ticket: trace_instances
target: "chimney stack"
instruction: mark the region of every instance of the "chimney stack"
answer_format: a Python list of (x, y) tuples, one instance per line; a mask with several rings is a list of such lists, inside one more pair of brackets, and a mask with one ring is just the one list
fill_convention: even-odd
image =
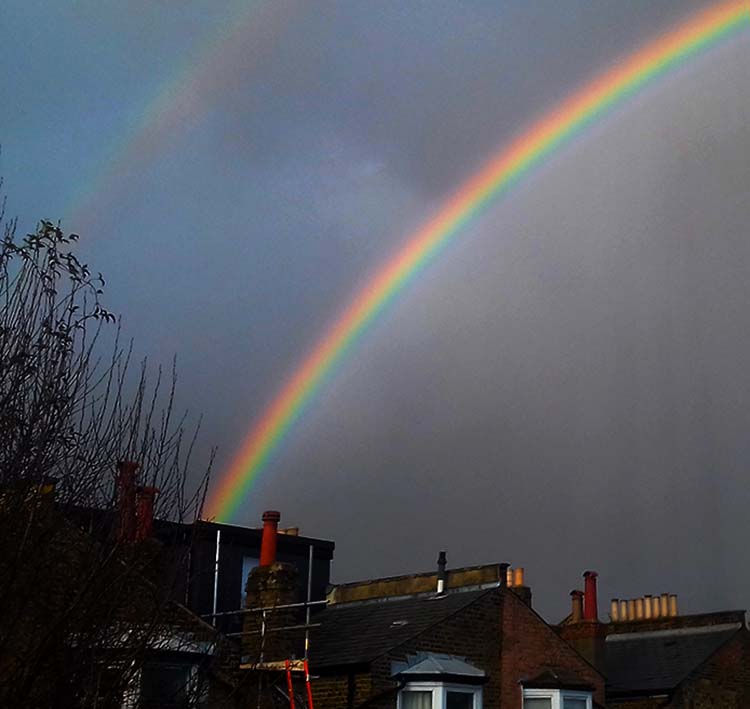
[(281, 516), (279, 511), (265, 511), (262, 516), (263, 528), (259, 566), (262, 567), (269, 566), (274, 563), (276, 559), (277, 539), (277, 529)]
[(130, 543), (134, 541), (136, 532), (136, 473), (139, 467), (137, 463), (130, 461), (123, 461), (117, 464), (118, 473), (116, 481), (117, 494), (116, 517), (116, 540), (121, 543)]
[(571, 623), (580, 623), (583, 617), (583, 592), (579, 590), (574, 590), (570, 592), (572, 605), (571, 616)]
[(134, 541), (141, 541), (151, 537), (153, 532), (154, 508), (154, 504), (155, 498), (159, 491), (154, 487), (143, 486), (136, 489), (135, 522), (135, 528)]
[(583, 574), (584, 580), (584, 607), (583, 611), (585, 620), (597, 622), (598, 618), (597, 591), (597, 572), (593, 571), (587, 571)]
[(437, 562), (438, 571), (437, 572), (437, 594), (443, 594), (445, 590), (446, 580), (447, 576), (446, 571), (446, 563), (447, 565), (446, 553), (444, 550), (440, 550)]
[[(257, 610), (243, 615), (242, 662), (249, 663), (278, 662), (293, 656), (299, 635), (289, 631), (288, 627), (299, 623), (298, 608), (289, 606), (297, 602), (298, 572), (295, 565), (276, 561), (277, 531), (281, 515), (278, 511), (267, 511), (262, 514), (263, 528), (259, 565), (251, 570), (246, 581), (245, 608)], [(261, 614), (257, 609), (266, 609)]]

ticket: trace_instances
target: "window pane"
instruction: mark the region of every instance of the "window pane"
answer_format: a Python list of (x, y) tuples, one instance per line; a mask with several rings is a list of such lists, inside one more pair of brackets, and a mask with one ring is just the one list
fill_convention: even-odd
[(563, 709), (586, 709), (587, 704), (585, 699), (577, 698), (564, 698)]
[(551, 709), (552, 704), (552, 700), (549, 698), (524, 698), (524, 703), (523, 705), (524, 709)]
[(432, 709), (432, 691), (404, 691), (402, 694), (402, 709)]
[(145, 665), (141, 674), (141, 691), (140, 706), (146, 708), (154, 707), (160, 709), (188, 709), (188, 688), (190, 677), (190, 665), (173, 665), (158, 663)]
[(469, 692), (447, 691), (447, 705), (446, 709), (473, 709), (473, 699), (474, 695), (473, 692)]

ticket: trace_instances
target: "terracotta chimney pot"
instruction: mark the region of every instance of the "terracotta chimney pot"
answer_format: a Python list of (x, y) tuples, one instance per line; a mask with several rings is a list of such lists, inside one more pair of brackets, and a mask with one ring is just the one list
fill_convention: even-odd
[(591, 621), (598, 621), (597, 586), (597, 572), (593, 571), (587, 571), (583, 574), (584, 578), (584, 619)]
[(277, 530), (281, 515), (279, 511), (265, 511), (262, 516), (263, 524), (263, 531), (261, 545), (261, 550), (259, 564), (260, 567), (269, 566), (274, 563), (276, 559), (277, 539)]
[(583, 592), (579, 590), (572, 590), (570, 593), (572, 606), (571, 613), (571, 623), (580, 623), (583, 617)]

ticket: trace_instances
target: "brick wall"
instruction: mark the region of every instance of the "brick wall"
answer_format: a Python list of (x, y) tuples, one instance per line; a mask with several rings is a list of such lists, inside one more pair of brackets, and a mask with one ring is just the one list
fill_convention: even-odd
[(315, 706), (321, 709), (346, 709), (351, 706), (358, 707), (366, 700), (372, 696), (372, 679), (369, 672), (352, 672), (345, 675), (323, 676), (312, 681), (312, 689)]
[(736, 635), (690, 676), (678, 689), (673, 700), (668, 706), (676, 708), (688, 707), (692, 709), (745, 709), (750, 706), (750, 632), (744, 629)]
[(596, 687), (595, 700), (604, 704), (604, 683), (601, 676), (513, 593), (498, 591), (486, 595), (438, 625), (411, 639), (372, 663), (368, 672), (319, 678), (312, 683), (316, 706), (325, 709), (346, 709), (350, 706), (359, 707), (366, 703), (367, 709), (394, 709), (398, 687), (391, 677), (391, 665), (419, 652), (447, 653), (465, 657), (468, 662), (486, 671), (490, 679), (483, 687), (484, 708), (489, 709), (522, 709), (521, 679), (536, 676), (549, 666), (561, 669)]
[[(470, 664), (485, 670), (489, 676), (489, 681), (483, 686), (484, 708), (499, 707), (501, 690), (500, 677), (501, 642), (502, 636), (500, 625), (502, 610), (507, 594), (496, 592), (484, 596), (455, 615), (392, 651), (373, 665), (373, 672), (378, 690), (385, 690), (393, 661), (403, 661), (420, 651), (451, 654), (465, 657)], [(391, 697), (390, 702), (377, 706), (394, 707), (395, 702)]]
[(601, 675), (563, 640), (534, 611), (512, 594), (508, 593), (503, 610), (502, 685), (501, 703), (497, 705), (503, 709), (522, 709), (522, 693), (519, 680), (536, 676), (550, 666), (564, 670), (595, 687), (594, 701), (604, 704), (604, 681)]

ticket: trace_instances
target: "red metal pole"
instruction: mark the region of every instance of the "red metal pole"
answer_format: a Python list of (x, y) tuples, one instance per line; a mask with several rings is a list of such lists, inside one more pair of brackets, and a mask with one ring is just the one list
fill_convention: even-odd
[(309, 669), (308, 661), (306, 658), (303, 663), (304, 669), (307, 694), (308, 705), (307, 709), (313, 709), (313, 699), (311, 687)]
[(289, 695), (290, 709), (295, 709), (294, 695), (292, 678), (291, 671), (291, 665), (289, 659), (285, 661), (287, 681)]

